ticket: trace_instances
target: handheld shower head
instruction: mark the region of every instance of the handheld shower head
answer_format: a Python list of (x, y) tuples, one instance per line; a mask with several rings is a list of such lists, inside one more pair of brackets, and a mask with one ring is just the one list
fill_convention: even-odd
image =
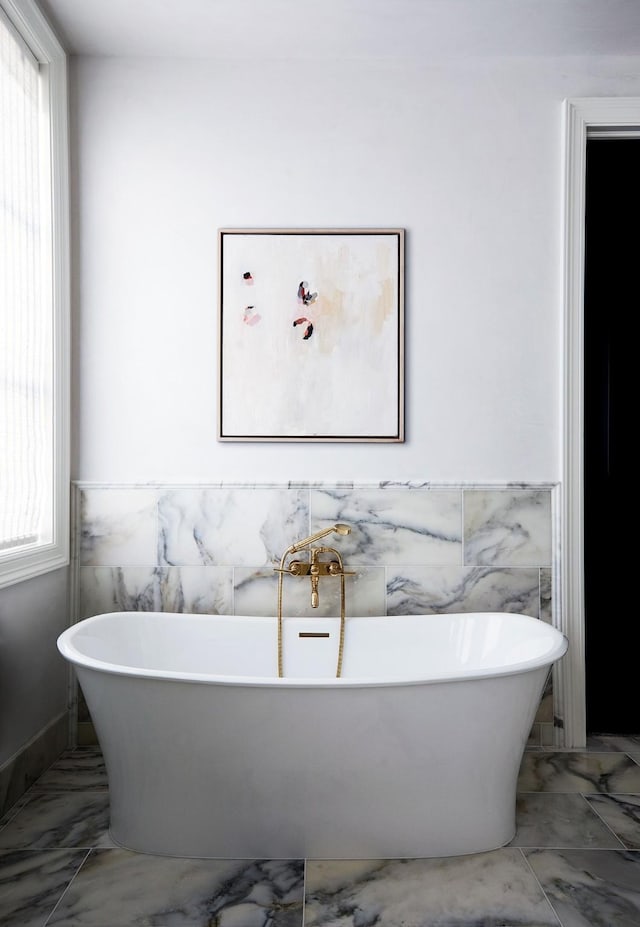
[(315, 533), (308, 537), (295, 543), (288, 548), (286, 554), (294, 553), (309, 546), (311, 544), (332, 533), (336, 533), (342, 536), (348, 535), (351, 531), (351, 526), (338, 523)]

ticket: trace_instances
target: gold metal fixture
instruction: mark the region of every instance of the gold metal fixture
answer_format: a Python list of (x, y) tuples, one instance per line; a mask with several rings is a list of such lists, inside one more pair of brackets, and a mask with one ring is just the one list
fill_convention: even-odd
[(321, 530), (302, 540), (296, 542), (289, 547), (285, 552), (283, 557), (296, 552), (325, 537), (332, 533), (336, 533), (342, 536), (350, 535), (351, 529), (349, 525), (337, 523), (328, 528)]
[[(350, 571), (345, 571), (342, 558), (337, 550), (326, 546), (312, 547), (315, 542), (333, 533), (344, 536), (351, 532), (350, 526), (339, 523), (315, 533), (304, 539), (296, 542), (286, 549), (281, 558), (280, 566), (273, 571), (278, 573), (278, 629), (277, 654), (278, 677), (283, 677), (283, 640), (282, 625), (283, 579), (285, 574), (296, 576), (309, 576), (311, 581), (311, 606), (316, 609), (319, 604), (319, 579), (323, 576), (339, 576), (341, 581), (340, 630), (336, 676), (341, 677), (344, 643), (345, 621), (346, 612), (345, 605), (345, 575), (355, 575)], [(292, 560), (286, 565), (287, 558), (305, 548), (309, 549), (309, 561)], [(320, 554), (334, 554), (336, 559), (328, 560), (320, 560)], [(324, 636), (301, 633), (300, 637)]]

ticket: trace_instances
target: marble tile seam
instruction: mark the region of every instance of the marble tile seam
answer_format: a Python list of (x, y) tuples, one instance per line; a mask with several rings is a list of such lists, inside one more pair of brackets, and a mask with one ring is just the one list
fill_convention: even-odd
[[(593, 814), (599, 819), (601, 823), (614, 837), (618, 842), (623, 850), (629, 850), (630, 848), (624, 841), (620, 835), (604, 817), (589, 799), (594, 797), (588, 795), (582, 794), (582, 798), (585, 803)], [(603, 796), (606, 798), (616, 798), (611, 794)]]
[(43, 923), (42, 927), (47, 927), (66, 894), (75, 880), (91, 854), (92, 849), (88, 849), (83, 858), (80, 862), (76, 870), (55, 903), (51, 911)]
[(560, 918), (556, 909), (548, 895), (529, 860), (525, 851), (531, 848), (522, 848), (519, 849), (525, 865), (538, 886), (546, 902), (557, 921), (558, 927), (565, 927), (565, 926)]

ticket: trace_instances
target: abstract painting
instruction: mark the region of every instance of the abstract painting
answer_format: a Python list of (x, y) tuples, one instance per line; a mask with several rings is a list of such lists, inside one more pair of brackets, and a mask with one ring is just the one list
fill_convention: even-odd
[(220, 229), (219, 234), (219, 378), (218, 437), (220, 441), (299, 441), (404, 442), (404, 229), (366, 229), (272, 230)]

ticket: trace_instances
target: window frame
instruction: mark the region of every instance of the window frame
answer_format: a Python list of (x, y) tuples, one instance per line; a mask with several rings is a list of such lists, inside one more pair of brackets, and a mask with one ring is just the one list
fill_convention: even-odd
[(41, 66), (49, 130), (50, 186), (51, 192), (53, 367), (53, 504), (51, 541), (0, 551), (0, 588), (69, 565), (70, 531), (69, 505), (70, 495), (70, 245), (69, 218), (69, 146), (67, 78), (67, 54), (34, 0), (0, 0), (0, 10)]

